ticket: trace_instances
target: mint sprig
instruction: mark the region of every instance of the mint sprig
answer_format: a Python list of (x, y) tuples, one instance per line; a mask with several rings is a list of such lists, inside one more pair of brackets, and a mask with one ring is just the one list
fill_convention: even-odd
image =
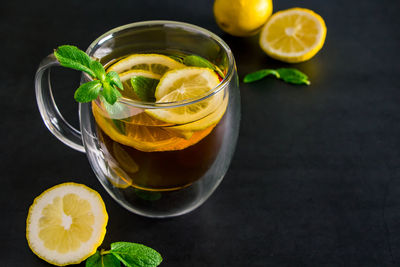
[(265, 69), (261, 70), (248, 74), (244, 77), (243, 82), (248, 83), (252, 82), (257, 81), (267, 76), (271, 75), (288, 83), (295, 84), (302, 84), (309, 85), (310, 81), (308, 80), (308, 76), (302, 72), (294, 68), (280, 68), (275, 70), (273, 69)]
[(107, 251), (105, 250), (98, 251), (86, 260), (86, 267), (119, 267), (121, 261), (124, 266), (131, 267), (155, 267), (160, 265), (162, 261), (162, 257), (158, 252), (151, 248), (141, 244), (128, 242), (116, 242), (111, 244), (111, 249)]
[(92, 59), (83, 51), (72, 45), (64, 45), (57, 48), (54, 52), (54, 54), (61, 66), (85, 72), (91, 76), (94, 80), (81, 85), (76, 91), (74, 95), (75, 100), (82, 103), (93, 101), (100, 95), (110, 104), (113, 105), (122, 94), (117, 89), (123, 90), (123, 86), (117, 73), (113, 71), (106, 73), (104, 68), (100, 62)]

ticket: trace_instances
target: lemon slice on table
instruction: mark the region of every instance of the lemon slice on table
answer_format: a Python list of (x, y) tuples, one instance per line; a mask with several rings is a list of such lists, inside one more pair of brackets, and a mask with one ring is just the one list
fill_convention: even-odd
[(293, 63), (305, 61), (313, 57), (322, 47), (324, 43), (327, 31), (325, 23), (321, 16), (308, 9), (300, 8), (293, 8), (277, 12), (271, 16), (263, 28), (260, 35), (260, 46), (267, 54), (273, 58), (286, 62)]
[[(155, 93), (156, 103), (171, 102), (175, 102), (194, 98), (202, 96), (209, 92), (219, 84), (219, 78), (213, 71), (207, 68), (189, 67), (173, 70), (166, 73), (161, 79), (156, 89)], [(223, 97), (223, 91), (211, 96), (204, 100), (185, 106), (174, 108), (147, 109), (146, 113), (159, 120), (170, 123), (177, 124), (184, 124), (198, 120), (208, 115), (216, 109), (222, 101)]]
[(118, 61), (112, 65), (107, 69), (107, 72), (111, 71), (115, 71), (118, 73), (122, 73), (131, 70), (145, 70), (153, 73), (158, 75), (162, 75), (169, 70), (182, 68), (186, 66), (174, 60), (167, 56), (159, 54), (135, 54), (124, 58)]
[(108, 217), (103, 200), (97, 192), (84, 185), (75, 183), (63, 183), (47, 190), (37, 197), (29, 209), (26, 227), (26, 235), (29, 247), (38, 256), (49, 263), (60, 266), (72, 264), (78, 264), (96, 252), (97, 247), (101, 244), (105, 236)]

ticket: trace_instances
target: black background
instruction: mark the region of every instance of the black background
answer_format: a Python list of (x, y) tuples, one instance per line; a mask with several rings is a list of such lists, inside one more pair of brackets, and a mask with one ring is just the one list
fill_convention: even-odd
[[(257, 37), (237, 38), (223, 33), (213, 20), (212, 1), (194, 1), (118, 0), (54, 1), (3, 1), (0, 8), (0, 47), (1, 57), (0, 90), (2, 112), (1, 125), (1, 191), (0, 250), (1, 266), (50, 266), (30, 252), (25, 237), (25, 222), (28, 209), (35, 197), (50, 186), (69, 181), (83, 183), (98, 191), (103, 197), (110, 217), (103, 248), (108, 248), (110, 243), (123, 240), (142, 243), (157, 249), (164, 258), (163, 266), (400, 266), (400, 104), (399, 54), (400, 42), (400, 4), (399, 0), (361, 1), (338, 0), (334, 1), (308, 0), (300, 1), (274, 0), (274, 11), (297, 6), (313, 9), (325, 19), (328, 29), (325, 46), (313, 59), (293, 66), (309, 74), (311, 86), (294, 86), (269, 78), (253, 84), (241, 84), (242, 117), (239, 141), (231, 166), (221, 185), (204, 205), (187, 215), (170, 219), (148, 219), (130, 213), (113, 201), (99, 183), (91, 170), (86, 156), (67, 147), (50, 134), (42, 122), (36, 105), (34, 91), (34, 75), (39, 62), (60, 44), (74, 44), (84, 49), (97, 37), (114, 27), (137, 21), (160, 19), (176, 20), (195, 24), (219, 34), (232, 49), (236, 58), (240, 80), (247, 73), (260, 69), (287, 66), (264, 55), (258, 45)], [(77, 107), (72, 98), (80, 74), (60, 68), (55, 73), (56, 98), (65, 117), (77, 124)]]

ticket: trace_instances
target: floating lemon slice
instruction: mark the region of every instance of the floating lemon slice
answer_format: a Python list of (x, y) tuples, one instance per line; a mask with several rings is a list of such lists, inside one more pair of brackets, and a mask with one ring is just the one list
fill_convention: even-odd
[(116, 143), (113, 143), (113, 150), (115, 158), (123, 169), (128, 172), (130, 173), (134, 173), (138, 172), (139, 168), (138, 164), (134, 161), (130, 155), (126, 152), (124, 148)]
[[(169, 102), (175, 102), (194, 98), (204, 96), (219, 84), (219, 78), (213, 71), (207, 68), (188, 67), (180, 69), (173, 70), (166, 73), (161, 79), (156, 89), (155, 93), (156, 103)], [(190, 123), (205, 117), (215, 110), (221, 104), (223, 97), (223, 90), (205, 99), (195, 103), (175, 108), (146, 109), (146, 113), (159, 120), (170, 123), (181, 124)]]
[(126, 123), (124, 124), (126, 133), (122, 134), (114, 125), (116, 125), (109, 119), (102, 115), (100, 108), (96, 105), (92, 105), (93, 114), (97, 124), (111, 139), (121, 144), (132, 147), (141, 151), (147, 152), (160, 151), (167, 151), (180, 150), (195, 144), (201, 140), (210, 133), (213, 128), (212, 126), (201, 131), (195, 132), (190, 139), (187, 140), (181, 137), (176, 134), (166, 130), (159, 126), (146, 126), (149, 125), (153, 125), (157, 120), (146, 114), (147, 113), (139, 114), (141, 119), (131, 118), (136, 124)]
[(112, 160), (109, 160), (109, 166), (112, 171), (110, 175), (106, 176), (106, 177), (111, 184), (115, 187), (119, 188), (124, 189), (132, 185), (133, 181), (132, 180), (129, 176), (123, 169), (119, 167), (117, 163)]
[(97, 247), (101, 244), (105, 236), (108, 217), (103, 200), (97, 192), (84, 185), (75, 183), (64, 183), (53, 187), (45, 191), (35, 199), (29, 210), (27, 219), (26, 234), (28, 245), (35, 254), (44, 260), (52, 264), (60, 266), (72, 264), (78, 264), (96, 252)]
[(193, 134), (197, 131), (200, 131), (205, 129), (211, 126), (214, 126), (220, 121), (224, 114), (226, 110), (228, 102), (229, 97), (225, 96), (223, 101), (222, 103), (215, 111), (203, 118), (194, 122), (177, 126), (165, 127), (163, 128), (165, 129), (173, 132), (186, 139), (187, 139), (191, 138)]
[(131, 70), (145, 70), (153, 73), (158, 75), (162, 75), (169, 70), (182, 68), (186, 66), (172, 59), (167, 56), (158, 54), (135, 54), (124, 58), (118, 61), (112, 65), (107, 69), (107, 72), (111, 71), (115, 71), (118, 73), (122, 73)]
[(300, 8), (293, 8), (277, 12), (271, 16), (263, 28), (260, 35), (260, 46), (267, 54), (273, 58), (286, 62), (293, 63), (305, 61), (313, 57), (322, 47), (324, 43), (327, 31), (325, 23), (321, 16), (308, 9)]
[(113, 186), (119, 188), (124, 189), (132, 185), (133, 181), (129, 174), (127, 172), (131, 174), (135, 173), (139, 171), (139, 166), (125, 150), (122, 146), (115, 142), (114, 141), (112, 147), (114, 158), (109, 159), (109, 167), (113, 170), (115, 175), (107, 176), (107, 178)]
[(161, 75), (148, 71), (144, 70), (129, 70), (124, 72), (119, 74), (119, 75), (121, 82), (126, 82), (130, 80), (130, 78), (137, 76), (143, 76), (148, 78), (159, 79), (161, 78)]

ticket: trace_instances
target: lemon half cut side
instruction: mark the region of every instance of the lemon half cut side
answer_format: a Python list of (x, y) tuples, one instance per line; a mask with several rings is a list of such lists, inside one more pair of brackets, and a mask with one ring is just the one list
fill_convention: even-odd
[(324, 21), (320, 15), (308, 9), (302, 8), (293, 8), (280, 11), (272, 15), (262, 29), (259, 40), (261, 48), (271, 57), (285, 62), (292, 63), (303, 62), (313, 57), (322, 47), (325, 40), (327, 29)]
[(82, 184), (72, 183), (64, 183), (52, 187), (36, 197), (29, 209), (26, 225), (26, 237), (30, 248), (40, 258), (54, 265), (63, 266), (71, 264), (78, 264), (96, 252), (98, 246), (100, 246), (105, 236), (108, 217), (104, 203), (100, 195), (92, 189)]

